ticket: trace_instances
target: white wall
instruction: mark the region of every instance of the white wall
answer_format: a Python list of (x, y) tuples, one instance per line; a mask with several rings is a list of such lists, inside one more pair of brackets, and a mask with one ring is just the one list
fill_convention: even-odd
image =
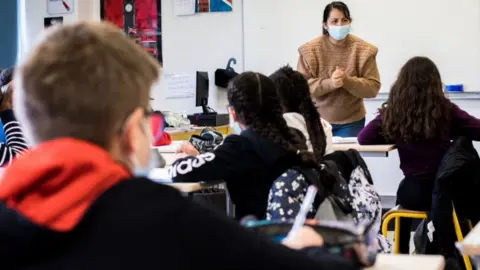
[[(466, 91), (480, 91), (480, 81), (477, 74), (480, 69), (480, 1), (475, 0), (344, 0), (349, 7), (353, 18), (352, 33), (377, 46), (379, 50), (377, 61), (382, 81), (381, 91), (388, 92), (402, 65), (410, 58), (417, 55), (430, 57), (439, 67), (445, 84), (464, 84)], [(246, 68), (269, 74), (282, 65), (289, 64), (296, 67), (298, 56), (297, 49), (302, 44), (320, 35), (322, 30), (323, 8), (333, 0), (245, 0), (244, 14), (245, 56)], [(463, 12), (452, 12), (460, 7)]]
[[(232, 57), (237, 58), (237, 65), (233, 67), (238, 72), (243, 71), (243, 5), (242, 0), (234, 0), (233, 12), (225, 12), (202, 14), (180, 17), (173, 15), (172, 0), (162, 0), (162, 20), (164, 67), (163, 73), (186, 73), (194, 75), (196, 71), (208, 71), (210, 78), (210, 90), (209, 105), (220, 112), (226, 112), (227, 99), (225, 89), (218, 89), (214, 84), (214, 73), (217, 68), (225, 68), (228, 60)], [(37, 36), (44, 30), (43, 21), (44, 17), (49, 17), (46, 6), (46, 2), (42, 0), (19, 0), (21, 20), (20, 36), (22, 40), (20, 58), (21, 59), (34, 43)], [(195, 98), (185, 99), (166, 99), (166, 87), (162, 80), (153, 90), (152, 95), (154, 99), (153, 104), (154, 109), (177, 111), (184, 111), (188, 113), (200, 112), (202, 108), (195, 108)], [(100, 0), (80, 0), (75, 2), (74, 14), (64, 16), (64, 24), (81, 20), (100, 20)]]
[[(226, 112), (226, 89), (217, 89), (214, 83), (214, 73), (217, 68), (225, 68), (229, 58), (234, 57), (238, 61), (234, 69), (238, 72), (243, 71), (243, 53), (242, 0), (233, 0), (233, 12), (227, 12), (199, 14), (192, 16), (173, 16), (172, 0), (162, 0), (162, 21), (164, 72), (173, 73), (184, 73), (193, 74), (197, 71), (208, 71), (210, 79), (210, 88), (209, 105), (218, 111)], [(159, 86), (154, 89), (153, 95), (154, 99), (153, 104), (154, 108), (165, 110), (193, 112), (200, 112), (201, 108), (195, 108), (195, 99), (165, 100), (166, 89), (162, 81)]]
[[(53, 16), (48, 14), (47, 9), (47, 2), (43, 0), (19, 0), (19, 14), (20, 18), (19, 25), (20, 48), (19, 53), (19, 60), (23, 59), (23, 58), (35, 42), (38, 37), (44, 30), (44, 18)], [(74, 12), (71, 14), (63, 15), (64, 23), (71, 23), (80, 20), (100, 20), (100, 0), (81, 0), (79, 1), (75, 1)]]

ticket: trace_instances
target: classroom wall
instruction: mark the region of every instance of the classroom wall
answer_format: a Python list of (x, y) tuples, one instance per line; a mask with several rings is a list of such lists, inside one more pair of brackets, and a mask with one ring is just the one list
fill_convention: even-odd
[[(18, 0), (19, 16), (20, 17), (19, 24), (19, 35), (20, 39), (19, 54), (19, 60), (23, 59), (28, 51), (30, 49), (44, 29), (44, 18), (51, 17), (54, 17), (48, 14), (47, 9), (47, 2), (39, 0)], [(64, 23), (71, 23), (80, 20), (100, 20), (100, 0), (81, 0), (79, 1), (75, 1), (74, 12), (70, 14), (63, 15)]]
[[(185, 73), (194, 76), (196, 71), (208, 71), (210, 79), (210, 89), (209, 106), (220, 112), (226, 112), (226, 89), (218, 89), (214, 84), (214, 73), (217, 68), (225, 68), (230, 57), (236, 58), (237, 64), (234, 68), (239, 72), (243, 71), (243, 0), (234, 0), (233, 12), (222, 12), (180, 17), (173, 15), (172, 0), (162, 0), (162, 27), (164, 66), (162, 74), (167, 73)], [(21, 60), (34, 43), (37, 37), (43, 30), (43, 17), (49, 17), (45, 1), (35, 0), (18, 0), (20, 4), (20, 12), (21, 18), (20, 33), (22, 42), (21, 47), (20, 58)], [(154, 87), (152, 93), (154, 109), (176, 111), (189, 113), (200, 112), (202, 108), (195, 108), (195, 98), (179, 99), (166, 99), (167, 93), (165, 81), (161, 79), (159, 84)], [(100, 0), (82, 0), (75, 2), (75, 9), (73, 14), (64, 16), (64, 24), (80, 20), (100, 20)]]
[[(162, 0), (162, 30), (164, 65), (164, 73), (186, 73), (193, 76), (196, 71), (209, 71), (210, 87), (209, 105), (220, 112), (226, 112), (226, 89), (217, 88), (214, 84), (214, 73), (217, 68), (225, 68), (230, 57), (236, 58), (237, 62), (235, 70), (240, 73), (243, 69), (243, 2), (239, 0), (233, 1), (233, 12), (225, 12), (197, 14), (193, 16), (174, 16), (172, 0)], [(167, 92), (164, 80), (153, 90), (153, 105), (155, 109), (178, 111), (184, 111), (188, 113), (200, 112), (202, 108), (195, 108), (195, 98), (183, 99), (165, 99)]]
[[(477, 74), (480, 69), (480, 1), (476, 0), (367, 0), (343, 0), (349, 7), (353, 19), (352, 26), (352, 33), (378, 47), (377, 61), (382, 81), (381, 92), (388, 92), (402, 65), (413, 56), (426, 56), (431, 58), (442, 71), (442, 78), (445, 84), (464, 84), (465, 91), (480, 91), (480, 81)], [(295, 67), (298, 60), (297, 47), (321, 35), (323, 10), (333, 0), (261, 0), (259, 1), (244, 1), (244, 40), (246, 69), (252, 69), (265, 73), (271, 73), (280, 65), (290, 64)], [(462, 12), (451, 12), (459, 8)]]

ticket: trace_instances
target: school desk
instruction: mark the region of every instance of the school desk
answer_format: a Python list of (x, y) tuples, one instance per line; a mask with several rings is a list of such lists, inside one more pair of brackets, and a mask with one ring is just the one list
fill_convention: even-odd
[(217, 187), (225, 190), (226, 194), (226, 212), (227, 216), (233, 217), (235, 212), (235, 208), (231, 200), (230, 196), (226, 187), (222, 181), (216, 181), (209, 183), (202, 183), (204, 182), (196, 183), (172, 183), (168, 171), (171, 164), (175, 159), (173, 158), (168, 158), (168, 156), (174, 157), (177, 155), (172, 153), (168, 154), (162, 154), (166, 160), (167, 166), (166, 168), (155, 168), (150, 172), (149, 177), (152, 181), (172, 186), (188, 197), (192, 196), (194, 192), (202, 191), (202, 190), (210, 188)]
[(459, 245), (460, 245), (460, 249), (463, 254), (468, 255), (474, 260), (471, 261), (477, 265), (477, 269), (480, 269), (480, 223), (478, 223), (467, 235), (464, 239)]
[(464, 254), (469, 255), (480, 255), (480, 223), (479, 223), (469, 232), (461, 243), (461, 249)]
[(357, 150), (359, 152), (362, 157), (388, 157), (389, 153), (390, 152), (396, 149), (395, 145), (369, 145), (349, 144), (345, 144), (341, 143), (339, 144), (333, 144), (333, 149), (336, 151), (345, 151), (351, 149)]
[(366, 270), (440, 270), (444, 269), (444, 260), (443, 256), (439, 255), (416, 255), (384, 254), (378, 254), (377, 257), (377, 261), (373, 267), (366, 268)]
[[(186, 128), (166, 128), (165, 131), (169, 133), (173, 141), (180, 141), (189, 140), (192, 135), (200, 135), (201, 131), (207, 127), (188, 127)], [(230, 129), (228, 125), (223, 125), (225, 126), (213, 127), (211, 128), (213, 129), (220, 133), (224, 136), (228, 135), (230, 133)]]
[[(333, 147), (335, 151), (345, 151), (350, 149), (354, 149), (358, 151), (363, 157), (388, 157), (389, 153), (390, 152), (396, 149), (395, 145), (363, 145), (348, 143), (334, 143)], [(156, 149), (164, 156), (169, 153), (175, 153), (178, 148), (185, 140), (173, 140), (171, 145), (156, 147), (153, 148)]]

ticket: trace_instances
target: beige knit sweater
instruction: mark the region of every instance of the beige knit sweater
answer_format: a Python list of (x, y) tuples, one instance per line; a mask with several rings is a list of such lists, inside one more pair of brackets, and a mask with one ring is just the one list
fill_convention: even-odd
[[(362, 119), (366, 113), (363, 98), (371, 98), (376, 97), (380, 89), (380, 78), (376, 62), (377, 48), (355, 36), (350, 33), (342, 44), (336, 45), (331, 42), (327, 35), (319, 37), (303, 45), (299, 49), (300, 55), (297, 68), (299, 72), (303, 73), (308, 80), (312, 97), (314, 100), (322, 118), (333, 124), (344, 124), (354, 122)], [(330, 78), (337, 66), (345, 69), (347, 77), (344, 81), (343, 87), (336, 89), (331, 87), (330, 82)]]

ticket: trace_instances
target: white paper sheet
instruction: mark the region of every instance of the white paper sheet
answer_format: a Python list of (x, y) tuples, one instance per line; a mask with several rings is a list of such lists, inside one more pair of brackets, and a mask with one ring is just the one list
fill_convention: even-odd
[(195, 95), (195, 90), (196, 82), (195, 77), (191, 76), (187, 74), (165, 74), (164, 77), (166, 82), (167, 88), (167, 92), (166, 99), (176, 99), (193, 98)]
[(195, 5), (195, 0), (172, 0), (173, 2), (174, 12), (175, 16), (181, 16), (190, 15), (194, 15), (196, 6)]

